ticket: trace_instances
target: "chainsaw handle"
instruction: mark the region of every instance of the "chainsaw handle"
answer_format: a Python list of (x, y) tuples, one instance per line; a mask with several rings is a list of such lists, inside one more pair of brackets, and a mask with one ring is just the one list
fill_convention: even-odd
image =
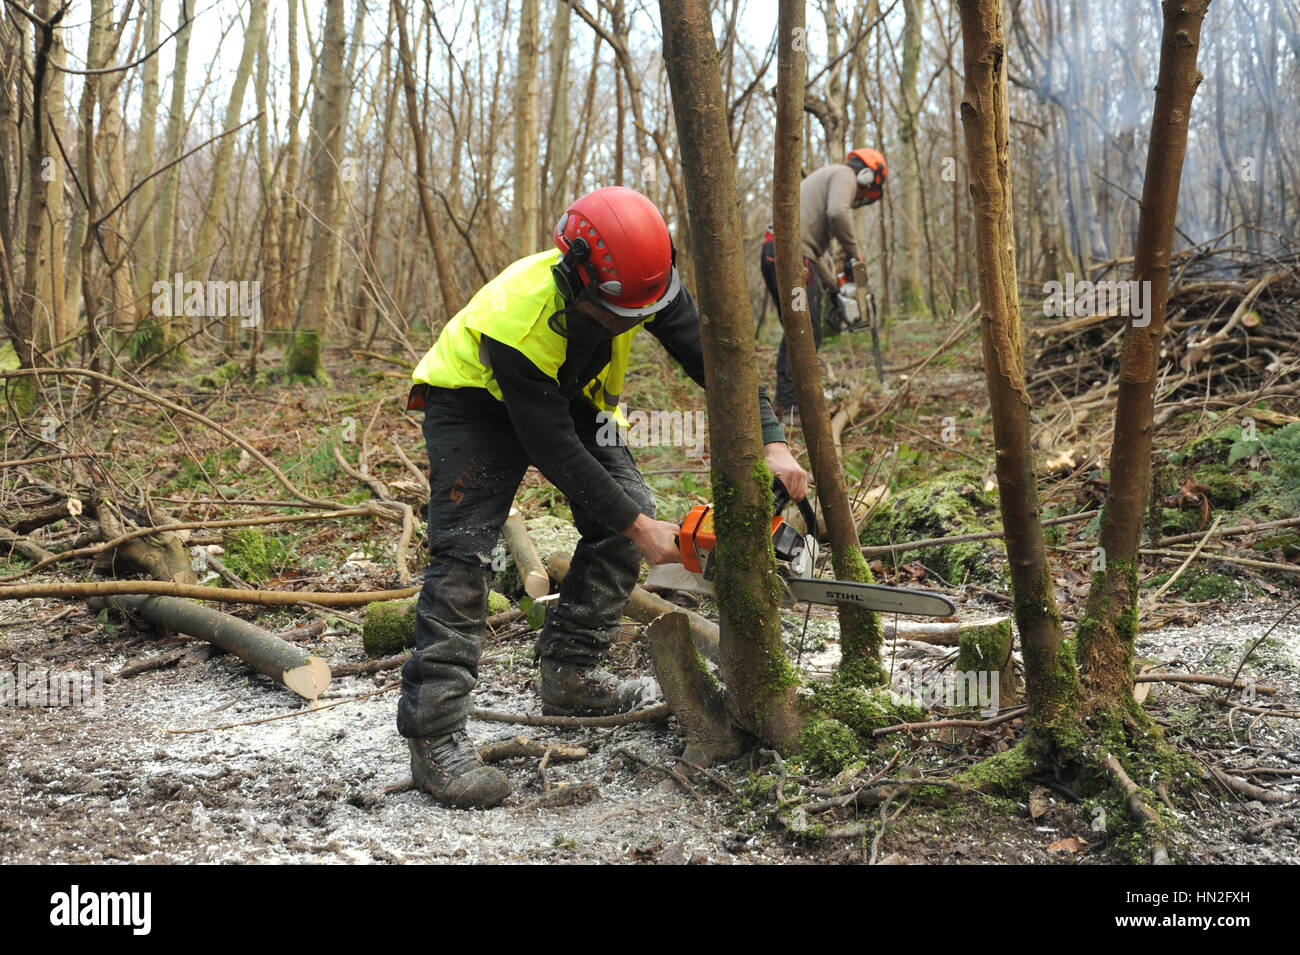
[[(779, 477), (774, 477), (772, 489), (774, 498), (774, 514), (779, 514), (790, 502), (789, 491)], [(806, 496), (797, 503), (797, 507), (807, 523), (809, 533), (815, 538), (819, 536), (818, 525), (814, 511)]]

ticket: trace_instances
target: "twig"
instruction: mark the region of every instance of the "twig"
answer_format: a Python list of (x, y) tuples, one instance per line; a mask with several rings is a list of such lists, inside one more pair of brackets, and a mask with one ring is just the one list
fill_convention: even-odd
[(1113, 779), (1126, 798), (1128, 810), (1134, 820), (1146, 826), (1152, 833), (1153, 838), (1152, 863), (1158, 865), (1169, 864), (1168, 854), (1162, 843), (1156, 839), (1154, 831), (1160, 827), (1161, 823), (1158, 815), (1146, 803), (1138, 787), (1127, 774), (1120, 763), (1111, 755), (1102, 760), (1102, 766)]
[(903, 723), (872, 730), (873, 738), (901, 731), (910, 732), (934, 729), (963, 727), (972, 728), (987, 728), (1009, 721), (1025, 714), (1028, 710), (1028, 706), (1021, 706), (986, 720), (955, 719), (916, 723)]
[[(1232, 681), (1235, 685), (1237, 679), (1250, 656), (1263, 641), (1300, 606), (1300, 602), (1294, 602), (1273, 625), (1250, 646), (1242, 658), (1233, 674)], [(1226, 693), (1223, 698), (1226, 699)]]
[(305, 715), (338, 706), (367, 699), (390, 691), (401, 686), (400, 681), (394, 681), (377, 690), (329, 703), (309, 706), (303, 709), (288, 713), (252, 720), (214, 726), (190, 729), (166, 729), (167, 734), (194, 734), (254, 725)]
[[(862, 547), (861, 551), (864, 557), (885, 557), (904, 552), (941, 546), (986, 540), (1001, 539), (1005, 532), (1000, 530), (945, 537), (918, 540), (896, 544)], [(1085, 521), (1095, 516), (1100, 512), (1096, 509), (1047, 519), (1041, 522), (1044, 527)]]
[(547, 757), (551, 760), (560, 761), (577, 761), (588, 757), (588, 751), (585, 747), (561, 743), (556, 741), (540, 741), (520, 736), (514, 738), (484, 745), (478, 751), (480, 758), (485, 762), (495, 762), (513, 758), (528, 757)]
[(212, 601), (283, 606), (289, 606), (309, 601), (325, 606), (340, 607), (362, 606), (370, 603), (416, 596), (418, 587), (381, 591), (331, 592), (249, 590), (209, 587), (152, 580), (113, 580), (92, 582), (35, 584), (0, 587), (0, 600), (39, 597), (63, 598), (146, 594), (193, 598)]
[(1156, 682), (1201, 684), (1240, 690), (1250, 689), (1263, 695), (1273, 695), (1276, 691), (1276, 687), (1238, 682), (1234, 679), (1211, 675), (1149, 672), (1137, 675), (1134, 679), (1134, 683), (1151, 683)]
[(1174, 572), (1159, 588), (1147, 597), (1147, 607), (1154, 607), (1159, 598), (1174, 584), (1190, 564), (1200, 553), (1206, 543), (1215, 532), (1222, 521), (1222, 515), (1218, 515), (1212, 525), (1179, 567)]
[(521, 714), (474, 708), (469, 715), (478, 720), (512, 723), (521, 725), (571, 728), (621, 726), (641, 722), (651, 722), (666, 719), (672, 711), (666, 702), (630, 712), (603, 716), (557, 716)]

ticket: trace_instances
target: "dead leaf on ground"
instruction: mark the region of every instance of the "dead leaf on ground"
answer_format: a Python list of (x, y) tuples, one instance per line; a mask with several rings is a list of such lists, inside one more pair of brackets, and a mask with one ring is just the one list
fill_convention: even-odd
[(1036, 786), (1029, 795), (1028, 805), (1032, 820), (1036, 822), (1050, 810), (1052, 806), (1049, 789), (1042, 786)]
[(1071, 836), (1064, 839), (1056, 841), (1048, 846), (1048, 852), (1067, 852), (1071, 854), (1076, 854), (1089, 845), (1087, 841), (1077, 836)]

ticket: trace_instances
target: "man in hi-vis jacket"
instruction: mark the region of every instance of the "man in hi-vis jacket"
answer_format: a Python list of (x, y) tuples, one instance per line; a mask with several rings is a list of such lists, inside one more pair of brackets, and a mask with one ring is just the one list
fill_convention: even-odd
[[(503, 801), (511, 790), (506, 774), (482, 763), (465, 732), (485, 629), (491, 554), (527, 467), (534, 464), (567, 498), (582, 539), (536, 644), (543, 712), (608, 714), (629, 710), (657, 694), (653, 680), (622, 681), (600, 667), (637, 578), (642, 555), (652, 564), (679, 561), (675, 524), (655, 519), (655, 502), (626, 447), (596, 439), (607, 415), (618, 417), (632, 338), (643, 325), (702, 388), (705, 382), (696, 303), (679, 280), (667, 226), (652, 201), (631, 189), (609, 186), (576, 199), (553, 229), (556, 248), (520, 259), (483, 287), (449, 323), (414, 371), (411, 407), (424, 408), (424, 432), (430, 465), (429, 542), (432, 557), (417, 606), (415, 652), (405, 665), (397, 719), (399, 733), (409, 740), (414, 781), (441, 802), (456, 807), (490, 807)], [(758, 390), (766, 463), (797, 500), (806, 495), (807, 475), (793, 458), (767, 396)]]

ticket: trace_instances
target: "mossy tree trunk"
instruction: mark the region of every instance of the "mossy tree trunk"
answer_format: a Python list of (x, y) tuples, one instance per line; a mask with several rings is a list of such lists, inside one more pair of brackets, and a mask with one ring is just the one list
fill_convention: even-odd
[(335, 296), (330, 280), (339, 251), (339, 236), (331, 226), (339, 193), (341, 144), (344, 101), (344, 62), (346, 40), (343, 0), (330, 0), (327, 4), (311, 124), (311, 190), (312, 223), (309, 256), (306, 271), (306, 287), (295, 322), (295, 333), (285, 357), (286, 369), (294, 376), (320, 378), (325, 374), (321, 357), (321, 339)]
[(1031, 734), (1050, 757), (1074, 726), (1078, 676), (1065, 640), (1047, 561), (1029, 434), (1029, 398), (1026, 388), (1012, 216), (1005, 44), (1000, 0), (959, 0), (966, 82), (961, 110), (970, 175), (972, 202), (976, 217), (975, 244), (978, 266), (984, 365), (993, 421), (1000, 506), (1012, 579), (1015, 615), (1022, 641)]
[(707, 400), (710, 421), (728, 423), (712, 433), (712, 474), (718, 538), (715, 586), (720, 611), (721, 665), (731, 715), (742, 728), (770, 744), (784, 746), (794, 742), (803, 724), (796, 696), (797, 676), (786, 656), (781, 638), (775, 561), (770, 538), (771, 476), (763, 460), (761, 431), (756, 402), (758, 390), (753, 326), (746, 286), (738, 196), (717, 52), (707, 0), (660, 0), (665, 59), (673, 103), (692, 232), (701, 239), (696, 246), (701, 333), (708, 385)]
[(1077, 638), (1083, 684), (1092, 699), (1103, 707), (1120, 706), (1131, 709), (1133, 647), (1137, 629), (1138, 553), (1151, 474), (1153, 399), (1161, 340), (1165, 325), (1171, 250), (1192, 100), (1201, 78), (1196, 65), (1201, 26), (1210, 0), (1189, 0), (1179, 3), (1165, 2), (1162, 41), (1134, 264), (1134, 277), (1146, 288), (1147, 315), (1127, 318), (1123, 341), (1109, 483), (1102, 516), (1100, 542), (1105, 567), (1095, 572)]
[[(870, 583), (874, 580), (861, 554), (840, 459), (835, 448), (813, 335), (800, 240), (800, 169), (805, 63), (804, 45), (793, 41), (805, 35), (804, 4), (795, 0), (782, 0), (779, 8), (778, 39), (777, 109), (773, 182), (773, 223), (775, 238), (775, 260), (788, 353), (812, 467), (829, 534), (835, 573), (841, 579)], [(887, 678), (879, 657), (883, 636), (879, 615), (859, 607), (839, 607), (842, 659), (836, 679), (854, 684), (871, 686), (883, 684)]]

